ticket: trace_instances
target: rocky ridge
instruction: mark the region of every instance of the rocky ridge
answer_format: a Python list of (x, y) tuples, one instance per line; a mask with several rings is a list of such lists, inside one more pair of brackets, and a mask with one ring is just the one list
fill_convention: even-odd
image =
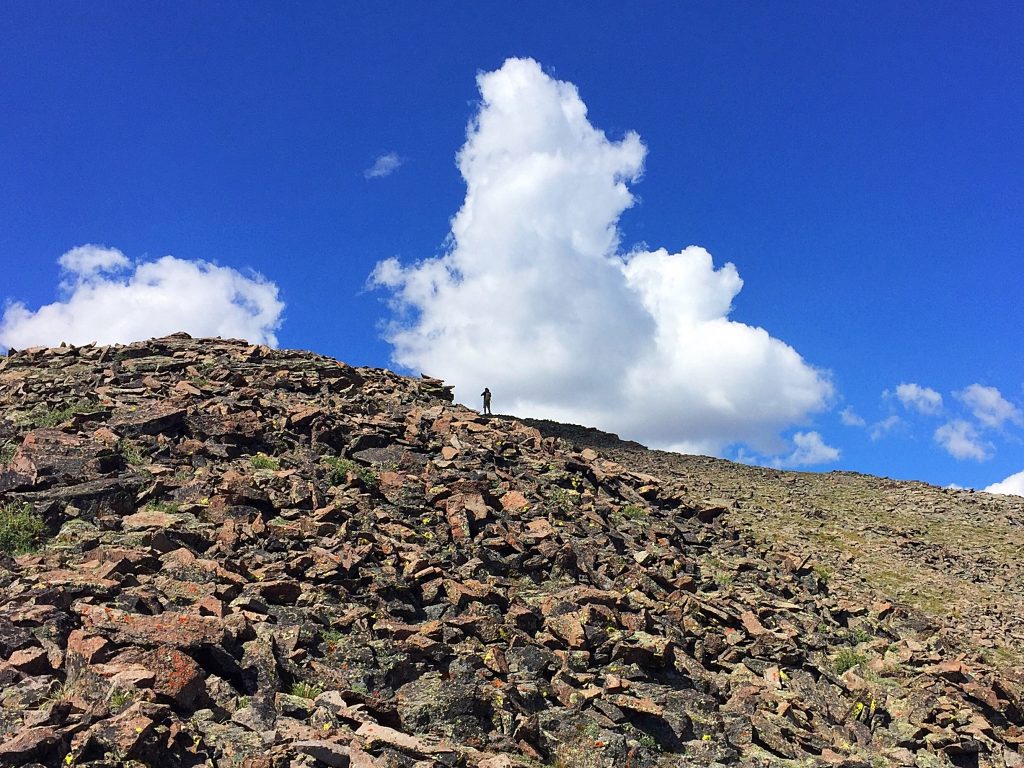
[(0, 568), (0, 766), (317, 766), (637, 768), (686, 765), (1021, 766), (1024, 737), (1024, 684), (1008, 670), (998, 670), (964, 644), (953, 627), (930, 623), (896, 600), (857, 601), (829, 584), (812, 548), (780, 547), (756, 537), (734, 518), (734, 499), (702, 498), (663, 467), (571, 443), (513, 419), (487, 418), (454, 403), (442, 381), (350, 366), (318, 355), (177, 335), (134, 345), (23, 350), (0, 359)]

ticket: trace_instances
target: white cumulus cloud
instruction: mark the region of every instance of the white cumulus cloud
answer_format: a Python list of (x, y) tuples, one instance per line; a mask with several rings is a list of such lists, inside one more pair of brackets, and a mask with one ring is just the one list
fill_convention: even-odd
[(100, 273), (114, 271), (128, 267), (130, 263), (129, 259), (118, 249), (92, 244), (86, 244), (72, 249), (63, 254), (58, 261), (67, 276), (78, 282), (86, 280)]
[(184, 330), (195, 336), (217, 336), (247, 339), (253, 343), (277, 344), (275, 332), (279, 325), (284, 305), (279, 298), (277, 285), (256, 274), (247, 276), (231, 268), (169, 256), (134, 264), (117, 249), (87, 244), (68, 251), (58, 260), (62, 268), (61, 299), (32, 311), (21, 302), (8, 302), (0, 319), (0, 346), (12, 348), (69, 343), (125, 343)]
[(1020, 409), (1005, 399), (996, 387), (988, 387), (975, 383), (954, 394), (972, 411), (975, 418), (984, 426), (996, 429), (1000, 428), (1008, 421), (1020, 425), (1024, 424), (1024, 417)]
[(776, 461), (776, 465), (782, 467), (795, 467), (830, 463), (838, 460), (841, 454), (840, 450), (826, 444), (820, 434), (814, 430), (810, 432), (796, 432), (792, 438), (795, 448), (792, 453)]
[(388, 152), (377, 157), (372, 166), (364, 170), (364, 177), (368, 179), (385, 177), (391, 175), (404, 163), (404, 159), (394, 152)]
[(985, 488), (984, 491), (992, 493), (1013, 495), (1024, 496), (1024, 470), (1010, 476), (999, 482), (993, 484)]
[(896, 388), (895, 392), (896, 396), (903, 406), (909, 410), (915, 410), (922, 414), (931, 415), (939, 413), (943, 406), (943, 399), (941, 394), (935, 390), (915, 383), (901, 383)]
[(975, 427), (970, 423), (961, 419), (956, 419), (941, 426), (934, 432), (934, 440), (956, 459), (971, 459), (979, 461), (984, 461), (991, 457), (995, 447), (990, 443), (983, 440)]
[(489, 385), (498, 410), (598, 425), (657, 446), (689, 451), (720, 452), (729, 445), (746, 444), (767, 455), (785, 449), (779, 433), (827, 407), (833, 389), (829, 377), (765, 330), (729, 319), (732, 304), (743, 283), (733, 264), (718, 266), (702, 247), (621, 252), (618, 217), (635, 202), (629, 187), (642, 173), (647, 148), (634, 132), (614, 141), (592, 125), (575, 85), (548, 77), (533, 59), (509, 59), (499, 70), (478, 75), (481, 102), (457, 161), (467, 187), (464, 203), (453, 219), (448, 252), (407, 267), (392, 259), (379, 263), (370, 281), (390, 290), (394, 316), (386, 332), (399, 365), (447, 378), (463, 402), (476, 404), (476, 393)]

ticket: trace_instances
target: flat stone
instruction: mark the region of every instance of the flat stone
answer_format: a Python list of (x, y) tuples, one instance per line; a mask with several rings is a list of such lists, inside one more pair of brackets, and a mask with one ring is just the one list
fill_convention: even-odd
[(529, 502), (525, 496), (519, 491), (510, 491), (501, 496), (501, 502), (502, 508), (506, 511), (518, 511), (528, 506)]
[(438, 744), (432, 744), (416, 736), (404, 733), (389, 727), (364, 721), (355, 732), (356, 736), (361, 738), (368, 749), (373, 749), (375, 745), (387, 745), (418, 756), (426, 756), (453, 752), (453, 748)]
[(204, 645), (221, 645), (225, 636), (225, 625), (222, 619), (169, 611), (156, 615), (136, 614), (110, 607), (81, 604), (79, 609), (84, 628), (111, 638), (120, 643), (134, 643), (182, 648), (194, 648)]
[(321, 763), (332, 768), (349, 768), (351, 761), (348, 747), (332, 742), (320, 740), (293, 741), (293, 746), (296, 750), (309, 755)]
[(106, 425), (120, 434), (134, 436), (176, 432), (183, 426), (183, 421), (186, 414), (186, 410), (170, 403), (153, 402), (141, 407), (131, 407), (117, 409)]
[(150, 529), (167, 529), (172, 527), (181, 519), (181, 515), (176, 514), (156, 509), (144, 509), (136, 513), (127, 516), (122, 519), (122, 526), (125, 531), (132, 531)]
[(0, 746), (0, 763), (5, 763), (11, 765), (23, 765), (34, 759), (42, 758), (46, 753), (54, 749), (60, 741), (60, 736), (56, 729), (50, 726), (28, 727), (19, 731), (11, 738), (4, 741)]
[(52, 672), (49, 662), (47, 653), (43, 648), (36, 647), (14, 651), (7, 660), (11, 666), (28, 675), (46, 674)]

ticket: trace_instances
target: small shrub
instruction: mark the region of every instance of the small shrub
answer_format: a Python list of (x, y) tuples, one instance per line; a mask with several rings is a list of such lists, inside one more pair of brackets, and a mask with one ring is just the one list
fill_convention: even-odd
[(321, 640), (329, 652), (336, 651), (344, 636), (339, 630), (329, 629), (331, 630), (326, 630), (322, 633)]
[(280, 470), (280, 463), (278, 459), (263, 453), (258, 453), (250, 458), (250, 463), (254, 469)]
[(873, 639), (873, 635), (862, 625), (853, 629), (850, 634), (853, 641), (858, 644), (867, 642)]
[(167, 502), (158, 500), (148, 502), (143, 509), (174, 514), (180, 512), (180, 504), (176, 502)]
[(35, 551), (42, 545), (47, 533), (46, 526), (40, 517), (32, 512), (28, 504), (10, 503), (0, 507), (0, 551), (12, 555), (17, 555)]
[(329, 471), (328, 480), (331, 485), (338, 486), (347, 484), (349, 474), (355, 475), (366, 487), (375, 487), (379, 481), (377, 475), (370, 467), (364, 467), (349, 459), (342, 457), (325, 457), (324, 462)]
[(645, 732), (641, 732), (638, 738), (639, 743), (645, 748), (651, 750), (659, 750), (660, 748), (659, 744), (653, 736)]
[(348, 474), (356, 472), (356, 464), (351, 460), (341, 457), (325, 457), (323, 460), (328, 469), (328, 480), (331, 485), (344, 485), (347, 481)]
[(724, 570), (717, 570), (712, 573), (712, 578), (715, 584), (722, 587), (726, 587), (732, 585), (735, 580), (735, 575), (733, 572)]
[(840, 675), (851, 669), (866, 662), (867, 658), (862, 654), (851, 648), (845, 648), (839, 651), (832, 663), (833, 669), (835, 673)]
[(132, 466), (138, 466), (146, 463), (146, 458), (139, 447), (127, 440), (121, 440), (118, 445), (119, 452), (124, 459), (126, 463)]
[(626, 519), (633, 520), (640, 520), (646, 518), (648, 514), (647, 509), (640, 505), (634, 504), (627, 504), (619, 510), (621, 516)]
[(303, 681), (300, 681), (293, 684), (290, 691), (291, 695), (300, 697), (306, 699), (314, 699), (319, 695), (324, 692), (324, 688), (317, 685), (313, 685)]
[(0, 445), (0, 467), (8, 464), (12, 461), (14, 456), (17, 451), (17, 447), (13, 441)]
[(580, 500), (580, 496), (579, 492), (555, 486), (550, 493), (550, 497), (555, 506), (564, 512), (568, 512), (574, 509), (578, 506)]
[(118, 712), (131, 704), (134, 699), (134, 692), (130, 690), (125, 690), (113, 688), (108, 698), (108, 706), (111, 712)]

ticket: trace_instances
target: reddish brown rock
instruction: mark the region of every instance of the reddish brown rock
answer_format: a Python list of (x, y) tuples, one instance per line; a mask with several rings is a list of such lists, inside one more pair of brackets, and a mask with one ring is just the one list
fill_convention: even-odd
[(405, 752), (424, 757), (431, 755), (449, 753), (456, 751), (449, 746), (441, 743), (431, 743), (421, 738), (384, 726), (373, 723), (363, 722), (354, 734), (361, 739), (367, 749), (373, 749), (377, 746), (384, 745), (394, 747)]
[(225, 624), (219, 619), (169, 611), (155, 616), (131, 613), (111, 607), (82, 604), (79, 609), (83, 627), (112, 638), (118, 642), (139, 642), (150, 645), (168, 645), (181, 648), (193, 648), (202, 645), (220, 645), (225, 637)]
[(507, 511), (518, 511), (528, 506), (529, 502), (521, 492), (517, 491), (510, 491), (501, 496), (501, 504), (503, 509)]
[(191, 708), (199, 695), (203, 692), (205, 673), (191, 657), (174, 647), (163, 647), (134, 657), (137, 662), (152, 672), (153, 676), (152, 689), (159, 695), (170, 699), (179, 707), (186, 709)]
[(61, 738), (58, 731), (54, 728), (49, 726), (23, 728), (9, 738), (0, 743), (0, 764), (15, 765), (26, 765), (35, 760), (45, 759), (49, 754), (56, 758), (54, 762), (58, 761), (64, 751)]

